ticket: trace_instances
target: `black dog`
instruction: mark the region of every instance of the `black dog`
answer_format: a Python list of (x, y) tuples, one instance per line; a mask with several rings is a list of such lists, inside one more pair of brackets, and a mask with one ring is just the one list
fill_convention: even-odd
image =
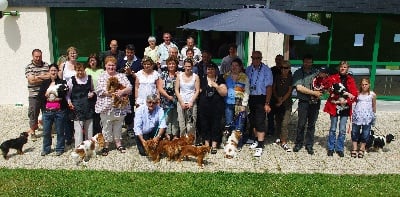
[(366, 144), (366, 149), (368, 150), (372, 150), (376, 151), (378, 150), (382, 150), (385, 145), (390, 143), (391, 142), (395, 140), (395, 139), (394, 135), (390, 134), (386, 135), (387, 136), (379, 135), (375, 135), (373, 130), (372, 129), (368, 140)]
[(22, 147), (23, 149), (23, 145), (27, 143), (29, 134), (27, 133), (29, 132), (22, 132), (18, 138), (8, 140), (3, 142), (0, 146), (1, 149), (3, 154), (4, 159), (8, 160), (6, 159), (8, 159), (7, 153), (8, 154), (10, 148), (16, 149), (17, 150), (17, 154), (23, 154)]

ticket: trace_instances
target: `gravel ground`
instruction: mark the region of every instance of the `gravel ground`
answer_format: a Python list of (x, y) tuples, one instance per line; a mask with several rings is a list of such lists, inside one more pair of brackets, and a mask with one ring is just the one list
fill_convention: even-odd
[[(209, 154), (205, 159), (205, 166), (199, 169), (194, 159), (180, 163), (168, 161), (164, 158), (158, 163), (154, 163), (147, 158), (139, 155), (133, 140), (129, 139), (123, 130), (124, 143), (128, 152), (124, 154), (117, 152), (113, 146), (108, 156), (99, 156), (90, 160), (86, 167), (76, 165), (70, 157), (72, 147), (67, 147), (65, 153), (57, 157), (54, 152), (44, 157), (40, 156), (42, 141), (40, 136), (36, 142), (29, 141), (24, 146), (25, 155), (17, 155), (14, 149), (10, 150), (10, 160), (0, 159), (0, 167), (5, 168), (50, 169), (57, 169), (80, 170), (84, 169), (118, 171), (149, 171), (172, 172), (208, 172), (223, 171), (227, 172), (288, 173), (316, 173), (339, 174), (400, 174), (399, 152), (400, 148), (399, 141), (395, 141), (385, 147), (382, 152), (370, 152), (362, 159), (350, 158), (350, 152), (351, 146), (350, 135), (346, 135), (345, 157), (341, 158), (335, 154), (333, 157), (326, 156), (326, 138), (329, 127), (329, 116), (321, 111), (317, 123), (314, 149), (315, 155), (308, 155), (304, 148), (297, 153), (286, 153), (280, 146), (272, 144), (276, 137), (267, 137), (263, 157), (257, 158), (252, 157), (253, 151), (249, 149), (249, 145), (245, 145), (236, 158), (226, 160), (223, 156), (223, 150), (219, 149), (216, 155)], [(0, 119), (2, 123), (0, 127), (0, 142), (17, 137), (19, 133), (28, 130), (27, 106), (0, 105)], [(400, 133), (400, 113), (392, 110), (386, 110), (377, 112), (378, 121), (375, 129), (380, 134), (386, 134), (391, 133), (397, 137)], [(290, 126), (289, 146), (294, 147), (295, 130), (298, 114), (294, 112)], [(41, 130), (36, 133), (41, 135)]]

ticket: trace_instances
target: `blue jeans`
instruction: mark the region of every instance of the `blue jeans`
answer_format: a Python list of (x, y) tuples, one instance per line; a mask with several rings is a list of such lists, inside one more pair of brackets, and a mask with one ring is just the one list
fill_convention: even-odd
[[(352, 126), (352, 130), (351, 134), (352, 142), (357, 142), (366, 143), (368, 140), (370, 135), (371, 125), (372, 124), (364, 125), (357, 125), (353, 123)], [(360, 130), (361, 128), (361, 132), (360, 134)]]
[(65, 135), (64, 131), (65, 115), (65, 110), (60, 110), (62, 111), (44, 111), (42, 118), (43, 120), (43, 144), (42, 151), (45, 153), (50, 153), (51, 151), (52, 140), (51, 133), (53, 123), (55, 124), (55, 128), (57, 133), (57, 138), (56, 149), (55, 147), (56, 152), (64, 152), (65, 144)]
[(295, 141), (296, 146), (303, 146), (304, 136), (304, 132), (306, 123), (308, 124), (307, 127), (307, 131), (305, 135), (305, 144), (307, 148), (312, 148), (314, 143), (315, 124), (319, 115), (320, 103), (315, 104), (311, 104), (307, 101), (305, 101), (299, 100), (298, 107), (298, 124), (296, 132), (297, 134), (296, 139), (296, 143)]
[[(346, 126), (348, 118), (348, 116), (330, 116), (331, 124), (329, 132), (328, 141), (327, 146), (328, 150), (334, 150), (343, 152), (344, 148), (344, 144), (346, 133)], [(336, 137), (336, 130), (338, 123), (338, 118), (339, 120), (339, 132), (337, 138)]]

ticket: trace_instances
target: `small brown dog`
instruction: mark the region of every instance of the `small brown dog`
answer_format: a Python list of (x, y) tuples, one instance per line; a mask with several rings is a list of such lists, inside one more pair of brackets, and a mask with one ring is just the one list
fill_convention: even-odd
[(197, 158), (197, 162), (198, 166), (202, 167), (204, 163), (204, 158), (206, 155), (206, 154), (210, 152), (210, 146), (205, 146), (205, 145), (197, 147), (192, 145), (184, 145), (186, 146), (182, 146), (182, 148), (179, 159), (178, 161), (182, 161), (182, 160), (184, 156), (187, 160), (189, 156), (193, 156)]
[(127, 95), (119, 97), (114, 93), (118, 90), (121, 90), (125, 88), (119, 81), (117, 77), (110, 77), (107, 82), (107, 91), (112, 94), (113, 107), (118, 108), (123, 108), (127, 106), (129, 102), (129, 98), (128, 95)]
[(159, 162), (162, 154), (163, 153), (163, 149), (164, 145), (167, 141), (165, 140), (161, 140), (157, 143), (155, 140), (151, 139), (149, 139), (143, 143), (143, 146), (146, 152), (151, 158), (154, 163)]
[(29, 135), (28, 132), (22, 132), (18, 138), (8, 140), (3, 142), (0, 146), (0, 148), (2, 151), (4, 159), (8, 160), (8, 153), (10, 148), (16, 149), (18, 154), (22, 155), (23, 153), (22, 149), (24, 144), (26, 144), (28, 140), (27, 140)]
[(189, 134), (180, 138), (172, 140), (173, 141), (166, 141), (164, 145), (163, 144), (163, 148), (164, 154), (165, 152), (167, 156), (169, 161), (174, 160), (176, 160), (175, 161), (179, 159), (179, 156), (181, 151), (181, 147), (187, 145), (193, 145), (195, 137), (193, 134)]

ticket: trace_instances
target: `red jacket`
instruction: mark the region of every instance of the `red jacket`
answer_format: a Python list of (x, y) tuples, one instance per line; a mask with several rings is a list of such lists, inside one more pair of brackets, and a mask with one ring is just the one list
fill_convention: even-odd
[[(347, 103), (349, 107), (350, 117), (352, 114), (352, 103), (355, 102), (355, 98), (358, 96), (358, 92), (355, 80), (354, 79), (351, 75), (346, 75), (347, 79), (347, 82), (346, 86), (347, 92), (351, 93), (355, 97), (354, 99), (347, 98)], [(330, 95), (326, 102), (325, 106), (323, 111), (326, 112), (332, 116), (336, 116), (337, 111), (336, 106), (337, 104), (332, 103), (332, 101), (336, 101), (340, 96), (340, 95), (335, 94), (331, 88), (329, 90)], [(327, 87), (332, 87), (333, 84), (337, 83), (341, 83), (340, 76), (339, 74), (335, 74), (328, 77), (325, 82), (327, 85)]]

